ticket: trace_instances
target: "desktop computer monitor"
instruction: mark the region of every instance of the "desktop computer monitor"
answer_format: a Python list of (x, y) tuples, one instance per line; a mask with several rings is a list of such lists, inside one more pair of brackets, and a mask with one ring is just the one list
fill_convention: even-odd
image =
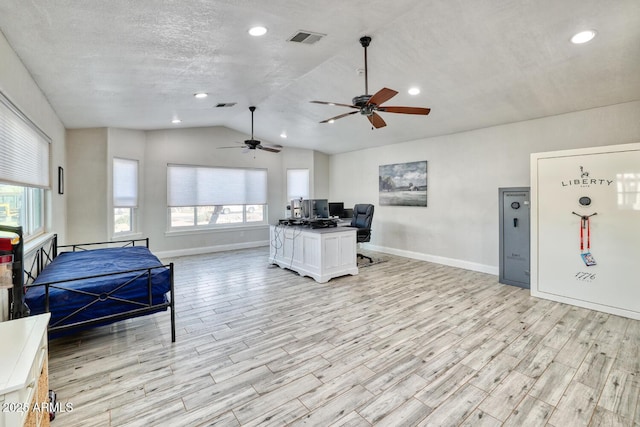
[(344, 214), (344, 203), (342, 202), (329, 202), (329, 216), (331, 217), (335, 217), (342, 218)]
[(328, 199), (306, 199), (302, 201), (302, 217), (307, 219), (322, 218), (328, 218), (329, 216)]
[(314, 204), (313, 211), (314, 217), (319, 218), (329, 218), (329, 213), (328, 200), (326, 199), (317, 199), (313, 200)]

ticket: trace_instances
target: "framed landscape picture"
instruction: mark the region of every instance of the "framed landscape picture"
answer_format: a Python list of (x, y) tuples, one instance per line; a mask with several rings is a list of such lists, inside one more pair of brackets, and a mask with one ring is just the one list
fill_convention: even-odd
[(391, 206), (414, 206), (427, 207), (427, 161), (417, 161), (413, 162), (384, 165), (379, 166), (379, 204)]

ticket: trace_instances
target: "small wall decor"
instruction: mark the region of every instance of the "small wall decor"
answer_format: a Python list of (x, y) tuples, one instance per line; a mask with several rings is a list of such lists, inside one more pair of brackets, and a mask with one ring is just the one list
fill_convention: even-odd
[(64, 171), (62, 167), (58, 167), (58, 194), (64, 194)]
[(402, 206), (414, 206), (427, 207), (427, 161), (412, 162), (384, 165), (379, 166), (379, 205)]

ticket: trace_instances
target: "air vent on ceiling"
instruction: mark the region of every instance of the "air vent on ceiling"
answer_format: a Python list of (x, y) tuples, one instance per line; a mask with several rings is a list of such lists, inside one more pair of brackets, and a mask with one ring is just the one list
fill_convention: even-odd
[(288, 41), (307, 44), (314, 44), (327, 34), (316, 33), (302, 30), (299, 30), (298, 32), (288, 39)]
[(227, 103), (219, 103), (214, 107), (218, 108), (227, 107), (232, 107), (236, 105), (236, 102), (231, 102)]

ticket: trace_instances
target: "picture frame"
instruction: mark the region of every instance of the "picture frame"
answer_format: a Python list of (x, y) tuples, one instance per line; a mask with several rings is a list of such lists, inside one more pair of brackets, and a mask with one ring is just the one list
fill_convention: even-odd
[(58, 167), (58, 194), (64, 194), (64, 170), (62, 167)]
[(421, 161), (384, 165), (379, 165), (379, 204), (390, 206), (404, 206), (427, 207), (427, 160)]

